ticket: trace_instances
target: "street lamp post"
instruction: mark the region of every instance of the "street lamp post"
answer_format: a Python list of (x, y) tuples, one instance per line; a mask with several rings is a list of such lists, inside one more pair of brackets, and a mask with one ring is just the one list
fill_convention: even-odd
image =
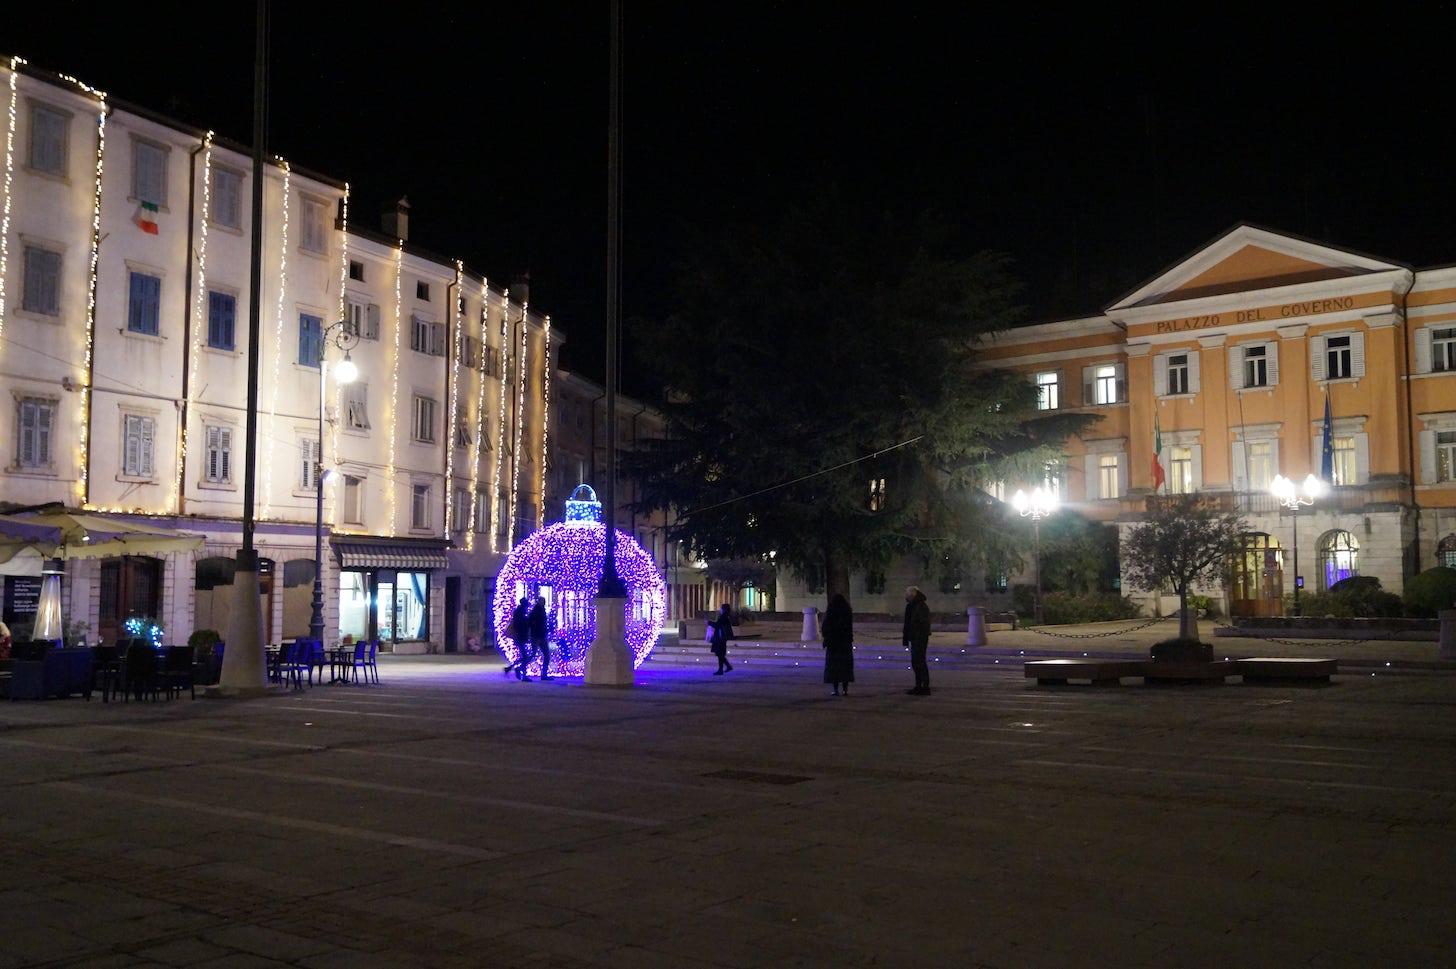
[(1301, 494), (1292, 481), (1282, 475), (1276, 475), (1270, 486), (1271, 492), (1279, 503), (1293, 513), (1293, 568), (1295, 577), (1294, 598), (1294, 611), (1296, 616), (1301, 615), (1300, 595), (1298, 537), (1297, 527), (1299, 510), (1301, 506), (1311, 505), (1325, 493), (1326, 485), (1322, 480), (1311, 473), (1303, 482)]
[(324, 352), (330, 342), (344, 353), (344, 358), (336, 367), (335, 380), (341, 387), (352, 382), (358, 376), (357, 367), (350, 358), (349, 351), (358, 344), (359, 334), (350, 331), (347, 320), (341, 320), (327, 326), (320, 335), (319, 344), (318, 460), (314, 466), (316, 494), (315, 563), (311, 617), (309, 626), (311, 639), (322, 642), (324, 633), (322, 569), (323, 564), (322, 541), (324, 490), (323, 454), (324, 450), (324, 424), (327, 394), (327, 365)]
[(1042, 576), (1039, 543), (1039, 521), (1056, 511), (1058, 500), (1057, 495), (1050, 488), (1036, 487), (1028, 497), (1023, 490), (1017, 490), (1012, 499), (1012, 505), (1021, 517), (1030, 517), (1033, 524), (1035, 573), (1034, 622), (1039, 625), (1043, 622), (1042, 601)]

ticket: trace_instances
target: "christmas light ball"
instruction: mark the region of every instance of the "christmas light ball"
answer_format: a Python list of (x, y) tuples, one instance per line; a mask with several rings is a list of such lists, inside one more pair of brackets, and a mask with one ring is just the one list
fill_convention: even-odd
[[(522, 652), (513, 627), (513, 613), (524, 596), (533, 605), (538, 594), (546, 599), (551, 656), (550, 675), (583, 676), (587, 653), (595, 635), (595, 600), (603, 570), (606, 528), (600, 521), (600, 505), (589, 487), (580, 486), (567, 503), (567, 520), (535, 532), (511, 551), (496, 581), (493, 614), (498, 646), (511, 664), (519, 661)], [(626, 642), (633, 655), (634, 668), (642, 664), (655, 646), (665, 614), (666, 585), (652, 557), (629, 534), (615, 530), (615, 558), (617, 571), (626, 588)], [(532, 675), (541, 672), (539, 655), (526, 668)]]

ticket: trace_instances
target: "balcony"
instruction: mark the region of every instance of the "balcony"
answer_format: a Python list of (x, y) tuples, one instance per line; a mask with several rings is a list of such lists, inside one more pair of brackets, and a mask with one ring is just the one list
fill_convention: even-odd
[[(1370, 510), (1370, 506), (1405, 506), (1410, 504), (1410, 492), (1408, 486), (1402, 483), (1375, 482), (1367, 485), (1336, 487), (1301, 513), (1325, 511), (1330, 513), (1355, 514)], [(1198, 492), (1199, 497), (1212, 504), (1220, 511), (1233, 511), (1247, 515), (1274, 515), (1286, 512), (1272, 494), (1267, 492)], [(1140, 516), (1148, 511), (1148, 503), (1167, 496), (1136, 495), (1123, 499), (1123, 515)]]

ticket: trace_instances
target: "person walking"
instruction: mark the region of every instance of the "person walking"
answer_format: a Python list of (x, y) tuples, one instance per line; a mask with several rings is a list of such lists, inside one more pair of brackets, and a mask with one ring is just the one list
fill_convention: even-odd
[(837, 593), (830, 599), (821, 629), (825, 658), (823, 682), (833, 684), (833, 696), (849, 695), (849, 684), (854, 681), (853, 660), (853, 621), (851, 607), (843, 595)]
[(711, 630), (710, 648), (717, 658), (718, 662), (718, 668), (713, 675), (721, 675), (733, 669), (733, 665), (726, 660), (727, 642), (734, 635), (730, 617), (730, 606), (724, 602), (721, 607), (718, 616), (709, 623)]
[(902, 638), (903, 644), (910, 649), (911, 663), (915, 677), (915, 686), (906, 692), (911, 695), (928, 695), (930, 691), (927, 654), (930, 631), (930, 615), (925, 595), (918, 587), (908, 586), (905, 593), (906, 603)]
[(541, 656), (541, 672), (540, 677), (542, 681), (551, 679), (549, 668), (551, 656), (549, 641), (548, 620), (544, 596), (538, 596), (529, 615), (529, 630), (533, 653)]
[[(511, 631), (518, 650), (518, 657), (513, 666), (518, 680), (527, 680), (526, 671), (530, 661), (533, 657), (531, 648), (530, 623), (531, 606), (528, 596), (523, 596), (520, 602), (513, 612), (512, 617)], [(507, 672), (511, 671), (512, 666), (507, 666)]]

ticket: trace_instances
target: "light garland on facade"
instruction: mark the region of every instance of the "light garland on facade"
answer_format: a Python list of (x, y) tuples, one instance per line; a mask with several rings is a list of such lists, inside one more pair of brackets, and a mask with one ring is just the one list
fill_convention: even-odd
[(541, 453), (540, 486), (538, 498), (538, 523), (544, 524), (546, 512), (546, 500), (551, 378), (551, 321), (548, 313), (544, 320), (543, 402), (541, 421)]
[(512, 476), (510, 489), (507, 546), (514, 546), (515, 526), (518, 514), (519, 490), (521, 455), (525, 449), (524, 428), (525, 383), (527, 375), (528, 302), (523, 302), (518, 367), (518, 376), (516, 392), (516, 426), (514, 439), (516, 443), (512, 456)]
[(206, 287), (206, 266), (209, 231), (213, 131), (209, 130), (204, 137), (203, 196), (201, 212), (200, 242), (198, 252), (198, 273), (195, 302), (191, 316), (189, 360), (186, 395), (178, 437), (178, 460), (168, 504), (177, 515), (183, 512), (182, 500), (188, 443), (188, 425), (191, 419), (194, 387), (201, 350), (200, 334), (204, 314), (208, 306)]
[[(287, 277), (289, 226), (289, 202), (291, 187), (291, 166), (285, 158), (277, 157), (277, 161), (283, 173), (281, 216), (281, 241), (277, 296), (272, 379), (270, 384), (269, 443), (270, 454), (277, 441), (276, 417), (281, 367), (281, 360), (284, 338), (285, 300)], [(273, 459), (264, 462), (263, 508), (261, 518), (268, 519), (271, 509), (273, 479), (272, 475)], [(319, 442), (321, 455), (323, 442)]]
[(449, 538), (454, 510), (454, 482), (453, 473), (459, 418), (458, 410), (459, 362), (461, 351), (461, 332), (464, 300), (463, 285), (463, 261), (456, 259), (455, 293), (451, 308), (454, 320), (453, 327), (453, 341), (450, 358), (450, 385), (449, 420), (446, 445), (445, 504), (443, 537)]
[(8, 270), (8, 241), (12, 201), (14, 143), (17, 124), (18, 68), (26, 61), (16, 55), (10, 58), (9, 93), (5, 149), (3, 195), (3, 208), (0, 212), (0, 336), (3, 336), (6, 313), (6, 282)]
[(478, 520), (478, 502), (479, 459), (484, 427), (485, 387), (486, 383), (484, 367), (487, 344), (489, 289), (488, 280), (483, 279), (481, 286), (480, 344), (477, 375), (478, 391), (474, 436), (471, 453), (470, 502), (470, 517), (466, 531), (466, 551), (474, 551), (475, 524)]
[(78, 505), (85, 505), (89, 483), (89, 429), (91, 398), (91, 368), (93, 355), (99, 255), (102, 194), (104, 165), (106, 120), (108, 109), (105, 92), (94, 89), (72, 77), (62, 75), (63, 79), (71, 81), (87, 93), (96, 96), (100, 104), (98, 115), (97, 140), (87, 307), (85, 329), (85, 348), (81, 378), (81, 415), (79, 428)]
[(401, 317), (401, 284), (404, 241), (399, 239), (396, 251), (394, 289), (394, 348), (391, 379), (387, 485), (390, 516), (390, 535), (396, 534), (397, 526), (396, 450), (398, 415), (398, 393), (402, 322)]
[(499, 417), (498, 439), (493, 464), (492, 487), (490, 499), (490, 546), (492, 552), (498, 552), (499, 513), (502, 464), (505, 453), (507, 368), (510, 356), (508, 350), (509, 296), (502, 299), (499, 380), (500, 384), (498, 413)]
[[(341, 232), (341, 251), (337, 321), (346, 320), (348, 310), (345, 290), (348, 277), (348, 217), (350, 193), (349, 183), (345, 182), (342, 203)], [(336, 378), (334, 392), (334, 416), (331, 431), (333, 463), (336, 468), (340, 463), (339, 445), (342, 422), (342, 385)], [(327, 353), (327, 346), (323, 344), (321, 335), (320, 358), (321, 375), (324, 371), (323, 361)]]

